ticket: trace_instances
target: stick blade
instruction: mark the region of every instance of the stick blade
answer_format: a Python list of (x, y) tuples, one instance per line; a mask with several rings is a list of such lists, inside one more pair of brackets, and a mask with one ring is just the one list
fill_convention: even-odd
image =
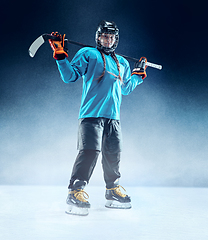
[(36, 39), (31, 45), (28, 51), (30, 56), (30, 57), (34, 57), (37, 51), (40, 47), (45, 41), (42, 35)]

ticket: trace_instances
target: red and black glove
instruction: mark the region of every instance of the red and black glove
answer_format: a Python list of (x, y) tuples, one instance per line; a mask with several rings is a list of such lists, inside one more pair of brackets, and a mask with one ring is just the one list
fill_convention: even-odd
[(67, 53), (68, 51), (65, 40), (65, 33), (63, 36), (57, 32), (52, 32), (51, 35), (52, 35), (59, 38), (61, 40), (55, 40), (49, 39), (49, 42), (51, 47), (54, 52), (53, 54), (53, 58), (57, 60), (61, 60), (67, 57), (68, 57), (68, 53)]
[(135, 63), (135, 65), (131, 75), (135, 75), (134, 74), (139, 75), (143, 78), (141, 79), (145, 79), (147, 77), (146, 70), (147, 66), (146, 65), (147, 59), (145, 57), (141, 57), (139, 61)]

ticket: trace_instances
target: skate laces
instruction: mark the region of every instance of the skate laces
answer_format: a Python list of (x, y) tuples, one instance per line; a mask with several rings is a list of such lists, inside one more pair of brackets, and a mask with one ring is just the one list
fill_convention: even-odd
[(127, 194), (123, 194), (120, 189), (120, 186), (126, 193), (126, 190), (124, 189), (125, 188), (120, 185), (119, 185), (114, 188), (111, 189), (114, 190), (115, 190), (116, 194), (122, 197), (125, 197), (126, 195)]
[(78, 200), (83, 202), (87, 202), (88, 201), (84, 200), (89, 198), (89, 195), (83, 190), (75, 190), (75, 192), (74, 197), (78, 199)]

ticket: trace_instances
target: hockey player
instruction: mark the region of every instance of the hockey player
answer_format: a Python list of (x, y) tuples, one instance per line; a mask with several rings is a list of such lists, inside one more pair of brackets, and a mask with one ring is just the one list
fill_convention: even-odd
[(51, 34), (59, 37), (60, 41), (49, 40), (51, 46), (54, 52), (53, 56), (56, 60), (62, 80), (66, 83), (74, 82), (82, 77), (83, 81), (83, 88), (79, 116), (78, 147), (79, 151), (73, 167), (70, 182), (68, 187), (69, 191), (67, 199), (68, 209), (66, 212), (72, 214), (87, 215), (91, 204), (87, 201), (88, 196), (84, 188), (89, 181), (97, 161), (98, 156), (102, 151), (102, 164), (106, 189), (105, 197), (107, 201), (105, 206), (111, 208), (119, 208), (124, 209), (131, 208), (131, 200), (129, 196), (121, 192), (121, 187), (119, 183), (120, 174), (119, 169), (121, 146), (120, 105), (121, 105), (122, 95), (128, 95), (135, 89), (137, 85), (141, 84), (146, 76), (146, 71), (145, 62), (147, 62), (147, 58), (141, 58), (132, 72), (131, 72), (128, 61), (115, 53), (119, 40), (119, 30), (115, 23), (103, 20), (98, 25), (95, 38), (96, 42), (96, 48), (86, 47), (80, 49), (70, 63), (66, 58), (68, 55), (64, 45), (65, 34), (63, 36), (56, 32)]

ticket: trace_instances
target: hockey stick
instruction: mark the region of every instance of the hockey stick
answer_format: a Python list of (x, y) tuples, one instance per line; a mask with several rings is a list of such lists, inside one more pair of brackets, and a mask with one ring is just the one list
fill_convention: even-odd
[[(44, 42), (50, 39), (55, 40), (60, 40), (60, 39), (50, 34), (43, 34), (35, 40), (31, 45), (29, 48), (29, 53), (30, 57), (34, 57), (37, 51), (41, 46)], [(88, 45), (74, 41), (67, 39), (64, 40), (68, 42), (68, 43), (76, 45), (83, 47), (94, 47), (89, 45)], [(147, 66), (155, 68), (161, 70), (162, 68), (162, 66), (160, 65), (148, 62), (146, 62), (146, 64)], [(117, 54), (125, 58), (130, 61), (136, 62), (140, 60), (135, 58), (134, 58), (120, 54)]]

